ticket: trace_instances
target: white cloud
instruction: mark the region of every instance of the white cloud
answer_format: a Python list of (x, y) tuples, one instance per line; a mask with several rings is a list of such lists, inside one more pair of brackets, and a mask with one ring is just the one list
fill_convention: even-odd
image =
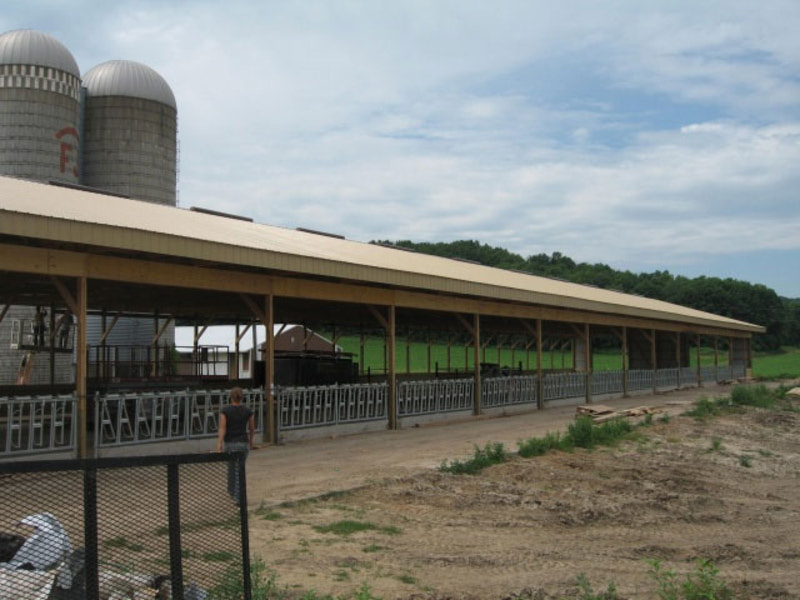
[(749, 0), (645, 2), (630, 0), (606, 2), (508, 0), (498, 3), (459, 0), (378, 2), (313, 0), (308, 2), (200, 1), (86, 2), (75, 5), (53, 2), (17, 3), (0, 18), (6, 29), (58, 22), (56, 34), (73, 52), (83, 70), (114, 57), (147, 62), (168, 80), (178, 100), (181, 153), (181, 203), (249, 215), (262, 222), (339, 232), (355, 239), (402, 238), (437, 241), (470, 237), (525, 253), (560, 251), (576, 259), (661, 267), (699, 254), (732, 254), (748, 248), (800, 249), (797, 199), (800, 125), (800, 35), (800, 5), (794, 0), (754, 4)]

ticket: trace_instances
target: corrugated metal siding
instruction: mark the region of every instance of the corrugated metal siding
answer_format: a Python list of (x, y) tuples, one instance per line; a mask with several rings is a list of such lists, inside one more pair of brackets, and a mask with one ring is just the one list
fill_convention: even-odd
[(10, 233), (92, 245), (206, 260), (224, 264), (246, 266), (393, 286), (542, 305), (677, 321), (687, 321), (750, 331), (761, 330), (757, 326), (680, 306), (646, 298), (463, 262), (210, 215), (181, 209), (0, 177), (0, 211), (7, 214), (0, 221), (0, 233)]

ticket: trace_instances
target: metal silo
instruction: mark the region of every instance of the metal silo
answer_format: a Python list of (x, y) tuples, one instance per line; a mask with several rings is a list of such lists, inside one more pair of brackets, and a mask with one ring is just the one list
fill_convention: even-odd
[(127, 195), (133, 198), (164, 204), (176, 205), (177, 147), (177, 111), (174, 95), (165, 80), (151, 68), (137, 62), (116, 60), (100, 64), (86, 73), (83, 82), (86, 89), (85, 114), (83, 141), (83, 184)]
[[(167, 82), (151, 67), (132, 61), (114, 60), (95, 66), (84, 75), (83, 84), (86, 89), (84, 110), (82, 168), (82, 184), (160, 204), (176, 205), (177, 149), (177, 112), (175, 98)], [(117, 321), (104, 342), (123, 360), (136, 360), (136, 355), (145, 352), (152, 342), (154, 334), (153, 318), (125, 318)], [(95, 317), (88, 321), (87, 337), (94, 346), (102, 335), (101, 321)], [(170, 326), (160, 339), (160, 345), (174, 344), (174, 326)]]
[[(31, 30), (16, 30), (0, 34), (0, 174), (46, 182), (53, 179), (78, 184), (80, 172), (79, 142), (80, 128), (80, 72), (74, 58), (64, 45), (48, 34)], [(35, 320), (36, 308), (28, 306), (11, 306), (0, 324), (0, 370), (2, 383), (14, 383), (26, 353), (20, 346), (32, 338), (30, 329)], [(49, 383), (51, 376), (48, 361), (39, 357), (32, 361), (28, 383)], [(71, 355), (60, 354), (56, 357), (55, 382), (72, 381)]]
[(15, 30), (0, 35), (0, 174), (41, 181), (56, 180), (78, 183), (79, 173), (80, 72), (73, 56), (58, 40), (44, 33), (31, 30)]

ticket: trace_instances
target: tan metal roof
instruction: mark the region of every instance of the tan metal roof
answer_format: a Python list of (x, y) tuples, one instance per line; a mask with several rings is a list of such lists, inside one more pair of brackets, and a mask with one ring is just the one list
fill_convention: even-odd
[(677, 305), (633, 295), (364, 243), (211, 215), (179, 208), (9, 178), (0, 176), (0, 235), (12, 235), (200, 260), (229, 265), (261, 268), (305, 275), (330, 277), (354, 282), (470, 296), (481, 299), (508, 301), (702, 325), (751, 332), (763, 331), (762, 327)]

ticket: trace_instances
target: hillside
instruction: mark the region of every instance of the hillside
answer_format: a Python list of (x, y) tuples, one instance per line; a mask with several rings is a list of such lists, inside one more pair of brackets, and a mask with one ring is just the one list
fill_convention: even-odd
[(667, 271), (640, 273), (618, 270), (601, 263), (578, 263), (557, 251), (549, 255), (543, 253), (524, 257), (499, 247), (494, 247), (472, 240), (433, 243), (404, 241), (379, 241), (374, 243), (397, 246), (422, 253), (451, 258), (465, 259), (493, 267), (521, 271), (541, 276), (561, 279), (666, 301), (765, 326), (768, 331), (755, 337), (755, 347), (760, 350), (776, 350), (783, 346), (800, 346), (800, 299), (783, 298), (766, 286), (728, 278), (706, 277), (689, 278), (673, 275)]

